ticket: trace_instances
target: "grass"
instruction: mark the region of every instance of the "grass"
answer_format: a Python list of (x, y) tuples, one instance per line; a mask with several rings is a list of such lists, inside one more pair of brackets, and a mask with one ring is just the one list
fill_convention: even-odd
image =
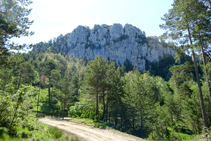
[(113, 125), (109, 123), (104, 121), (99, 120), (99, 121), (94, 120), (86, 118), (71, 118), (73, 119), (68, 119), (68, 121), (70, 121), (78, 123), (82, 123), (86, 125), (88, 125), (99, 128), (103, 128), (103, 129), (107, 128), (111, 128), (112, 126)]
[[(202, 134), (201, 136), (200, 134), (198, 135), (194, 134), (196, 135), (192, 134), (188, 134), (180, 132), (181, 133), (175, 132), (172, 134), (180, 140), (183, 141), (210, 141), (209, 139), (205, 139)], [(167, 128), (171, 131), (172, 131), (172, 128)]]
[(52, 138), (58, 139), (62, 137), (63, 133), (62, 131), (55, 127), (51, 127), (50, 129), (49, 127), (49, 133), (50, 133)]
[[(48, 90), (46, 87), (45, 89), (41, 89), (39, 101), (39, 105), (41, 106), (38, 106), (38, 111), (42, 111), (41, 107), (42, 107), (44, 103), (43, 102), (48, 100)], [(37, 111), (37, 105), (38, 95), (35, 96), (34, 98), (33, 96), (34, 100), (32, 104), (33, 109), (31, 110), (36, 111)], [(39, 92), (38, 90), (37, 94), (39, 93)]]
[[(0, 141), (20, 141), (24, 140), (29, 141), (29, 140), (34, 141), (50, 141), (54, 140), (65, 141), (70, 141), (68, 140), (74, 141), (78, 141), (78, 139), (71, 139), (62, 131), (55, 127), (51, 127), (39, 122), (38, 121), (39, 127), (37, 130), (29, 131), (25, 132), (27, 131), (22, 132), (23, 129), (20, 129), (19, 127), (18, 131), (20, 135), (16, 136), (12, 136), (6, 133), (3, 133), (0, 137)], [(23, 136), (23, 135), (27, 135), (28, 136)]]
[(175, 132), (175, 134), (174, 132), (175, 136), (179, 137), (182, 141), (193, 141), (193, 136), (191, 135), (186, 134), (182, 133), (179, 133)]
[(44, 117), (45, 115), (54, 116), (60, 116), (61, 112), (61, 108), (60, 107), (61, 105), (59, 101), (54, 97), (54, 93), (52, 91), (52, 105), (54, 106), (50, 107), (49, 106), (49, 101), (48, 88), (44, 88), (46, 89), (40, 89), (39, 104), (38, 108), (37, 106), (38, 102), (38, 96), (39, 92), (37, 88), (37, 95), (36, 95), (30, 98), (32, 99), (31, 105), (32, 103), (31, 111), (32, 111), (36, 112), (38, 109), (39, 114), (37, 114), (37, 117)]

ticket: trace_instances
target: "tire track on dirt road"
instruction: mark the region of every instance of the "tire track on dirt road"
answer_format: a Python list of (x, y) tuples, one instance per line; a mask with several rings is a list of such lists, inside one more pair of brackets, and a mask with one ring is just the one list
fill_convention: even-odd
[(39, 121), (48, 125), (52, 126), (57, 127), (65, 132), (75, 136), (79, 138), (80, 141), (144, 141), (143, 139), (127, 134), (120, 132), (116, 130), (110, 129), (102, 129), (96, 128), (89, 126), (72, 122), (65, 121), (61, 120), (57, 120), (48, 118), (40, 118)]

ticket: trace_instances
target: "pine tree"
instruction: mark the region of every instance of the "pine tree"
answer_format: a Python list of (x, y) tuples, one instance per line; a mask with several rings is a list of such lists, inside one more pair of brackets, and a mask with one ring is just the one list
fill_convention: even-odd
[(43, 69), (44, 74), (49, 78), (48, 92), (49, 94), (49, 105), (51, 108), (52, 104), (51, 101), (52, 103), (51, 98), (51, 84), (52, 86), (51, 77), (51, 71), (56, 68), (56, 64), (55, 64), (54, 60), (49, 60), (45, 62), (45, 65)]
[[(210, 97), (210, 103), (211, 101), (211, 89), (208, 75), (208, 71), (206, 67), (207, 61), (205, 54), (205, 50), (209, 48), (208, 47), (210, 43), (211, 35), (210, 36), (211, 21), (210, 23), (211, 17), (211, 12), (209, 8), (210, 8), (211, 4), (209, 0), (205, 0), (207, 1), (198, 2), (197, 11), (193, 11), (197, 17), (195, 29), (193, 30), (193, 34), (194, 42), (196, 42), (196, 47), (201, 50), (201, 53), (204, 66), (205, 77), (208, 84), (208, 90)], [(200, 13), (198, 12), (199, 10), (200, 12)]]
[(25, 45), (19, 45), (11, 42), (10, 39), (14, 37), (18, 37), (25, 36), (33, 35), (33, 32), (29, 32), (28, 30), (33, 21), (30, 21), (28, 17), (31, 11), (31, 9), (27, 9), (27, 6), (31, 4), (33, 2), (30, 0), (24, 0), (20, 1), (16, 0), (2, 0), (4, 1), (0, 1), (0, 57), (1, 63), (0, 61), (0, 66), (6, 66), (13, 65), (13, 67), (16, 60), (11, 60), (10, 61), (8, 57), (12, 54), (12, 50), (19, 50), (23, 49), (27, 46)]
[(67, 70), (66, 69), (65, 74), (64, 78), (60, 80), (58, 88), (60, 91), (60, 93), (58, 97), (59, 97), (59, 101), (61, 102), (62, 106), (62, 112), (63, 110), (62, 115), (63, 119), (64, 119), (66, 108), (70, 106), (74, 98), (75, 85), (74, 85), (72, 80), (71, 82), (72, 77), (71, 79), (71, 75), (70, 71)]
[(170, 12), (166, 14), (165, 13), (164, 18), (161, 19), (165, 21), (165, 24), (161, 25), (161, 29), (162, 28), (169, 31), (165, 34), (167, 35), (172, 39), (180, 42), (178, 43), (184, 45), (183, 51), (186, 52), (184, 51), (190, 50), (191, 52), (195, 68), (195, 71), (198, 85), (202, 111), (202, 115), (204, 123), (204, 127), (207, 127), (207, 122), (205, 110), (204, 106), (204, 102), (202, 93), (200, 81), (197, 64), (196, 62), (194, 46), (193, 37), (194, 30), (197, 24), (196, 21), (198, 20), (196, 15), (194, 11), (198, 12), (200, 14), (201, 11), (199, 10), (198, 9), (199, 4), (197, 0), (174, 0), (173, 6), (174, 7), (168, 11)]
[[(87, 72), (85, 74), (85, 79), (84, 83), (88, 85), (89, 86), (91, 91), (89, 92), (94, 93), (95, 93), (96, 97), (96, 118), (99, 119), (99, 95), (100, 87), (104, 80), (106, 72), (105, 66), (106, 64), (106, 60), (101, 56), (97, 57), (95, 57), (95, 60), (91, 60), (89, 63), (88, 67), (87, 68)], [(94, 90), (95, 92), (92, 91)]]

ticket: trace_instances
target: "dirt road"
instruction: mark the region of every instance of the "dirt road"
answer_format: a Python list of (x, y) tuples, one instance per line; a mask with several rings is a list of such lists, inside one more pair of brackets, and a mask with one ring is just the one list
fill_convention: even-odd
[(110, 129), (102, 129), (96, 128), (89, 126), (72, 122), (64, 121), (60, 120), (56, 120), (47, 118), (42, 118), (38, 120), (50, 126), (58, 127), (58, 128), (63, 130), (71, 135), (73, 135), (79, 138), (80, 141), (144, 141), (143, 139), (130, 135), (120, 132), (116, 130)]

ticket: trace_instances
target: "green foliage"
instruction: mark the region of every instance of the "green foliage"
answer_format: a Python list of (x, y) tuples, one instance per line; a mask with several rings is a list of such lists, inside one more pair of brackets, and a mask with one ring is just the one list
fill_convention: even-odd
[[(75, 103), (75, 105), (70, 107), (69, 116), (71, 117), (75, 117), (86, 118), (95, 119), (96, 117), (96, 107), (94, 102), (90, 100), (87, 99), (83, 99), (85, 100)], [(100, 116), (102, 116), (102, 112), (103, 111), (99, 112)]]
[(96, 56), (95, 60), (90, 61), (87, 67), (87, 70), (85, 74), (85, 78), (83, 82), (82, 83), (82, 93), (86, 95), (91, 95), (89, 96), (95, 95), (96, 105), (96, 118), (98, 119), (100, 118), (99, 111), (99, 100), (102, 100), (98, 98), (101, 97), (102, 97), (103, 107), (103, 114), (101, 118), (103, 119), (107, 118), (108, 113), (108, 107), (110, 100), (110, 94), (112, 87), (112, 80), (113, 82), (114, 78), (119, 77), (120, 73), (119, 70), (117, 71), (116, 72), (115, 63), (111, 61), (107, 61), (101, 56), (98, 57)]
[(122, 41), (128, 39), (130, 37), (126, 34), (121, 35), (119, 38), (118, 38), (112, 41), (114, 42), (114, 43)]
[[(81, 60), (78, 59), (73, 56), (67, 55), (65, 57), (60, 54), (55, 54), (51, 52), (48, 53), (38, 54), (33, 51), (26, 55), (27, 61), (31, 64), (36, 66), (34, 68), (36, 76), (35, 80), (33, 80), (33, 85), (41, 88), (39, 98), (38, 97), (36, 98), (37, 102), (33, 104), (38, 106), (36, 109), (33, 105), (33, 110), (36, 111), (38, 107), (38, 111), (43, 112), (46, 114), (60, 116), (64, 108), (64, 114), (67, 115), (67, 111), (69, 110), (70, 105), (78, 101), (80, 83), (84, 76), (84, 73), (86, 69), (85, 66), (87, 62), (86, 58), (82, 58)], [(67, 96), (65, 101), (64, 102), (65, 95)], [(37, 78), (37, 74), (38, 72), (38, 76)], [(19, 80), (18, 78), (17, 81)]]
[(133, 66), (131, 62), (127, 59), (124, 61), (125, 71), (128, 72), (130, 71), (133, 70)]
[[(51, 89), (52, 85), (57, 86), (56, 83), (60, 78), (64, 76), (63, 70), (67, 71), (67, 65), (66, 60), (71, 59), (70, 55), (65, 58), (58, 55), (54, 59), (54, 54), (50, 53), (43, 57), (32, 52), (32, 56), (23, 54), (17, 52), (33, 45), (19, 45), (10, 41), (14, 37), (20, 38), (22, 36), (28, 36), (34, 34), (28, 30), (33, 21), (29, 20), (28, 16), (32, 10), (26, 8), (33, 2), (29, 0), (2, 0), (0, 5), (1, 9), (0, 14), (0, 82), (0, 140), (19, 140), (23, 139), (28, 140), (54, 140), (54, 138), (61, 140), (68, 140), (60, 130), (56, 129), (52, 129), (42, 125), (37, 120), (31, 112), (38, 106), (40, 110), (42, 109), (39, 102), (39, 97), (37, 101), (38, 91), (37, 87), (41, 88), (49, 87), (49, 102), (51, 102)], [(52, 46), (50, 50), (56, 53), (56, 46), (62, 46), (63, 40), (61, 35), (54, 46), (51, 41)], [(77, 64), (78, 69), (80, 66), (80, 75), (83, 76), (83, 60), (81, 64)], [(57, 104), (56, 109), (58, 111), (61, 104), (58, 102), (58, 98), (56, 97), (55, 104)], [(46, 104), (45, 97), (41, 92), (41, 100), (43, 100), (41, 104)], [(77, 87), (77, 75), (75, 75), (73, 81)], [(76, 90), (72, 90), (77, 98)], [(40, 116), (38, 113), (36, 117)]]
[(112, 124), (111, 123), (99, 120), (95, 120), (87, 118), (72, 118), (69, 120), (67, 121), (70, 121), (78, 123), (82, 123), (88, 125), (90, 125), (94, 127), (101, 128), (102, 129), (103, 127), (103, 129), (107, 128), (111, 128), (112, 126)]
[(1, 59), (0, 66), (3, 67), (9, 67), (14, 66), (17, 60), (14, 60), (16, 59), (10, 57), (10, 56), (15, 53), (11, 50), (19, 50), (23, 49), (27, 46), (25, 45), (18, 45), (10, 41), (11, 38), (16, 37), (26, 36), (33, 35), (33, 32), (29, 32), (28, 30), (30, 26), (33, 22), (28, 19), (28, 15), (30, 14), (31, 10), (32, 9), (27, 9), (28, 5), (29, 5), (33, 2), (30, 0), (24, 0), (20, 1), (16, 0), (5, 0), (1, 2), (0, 24), (0, 30), (1, 28), (0, 37), (0, 61)]
[[(87, 63), (86, 57), (80, 60), (72, 56), (67, 55), (65, 57), (60, 54), (49, 53), (37, 54), (30, 53), (31, 56), (26, 55), (26, 62), (12, 69), (6, 68), (0, 70), (1, 81), (0, 82), (1, 98), (3, 106), (5, 111), (0, 114), (5, 125), (0, 129), (2, 134), (6, 139), (14, 136), (15, 140), (17, 137), (34, 138), (35, 131), (45, 140), (49, 140), (58, 137), (65, 138), (58, 129), (53, 129), (43, 128), (47, 134), (45, 135), (40, 133), (41, 129), (31, 120), (27, 120), (29, 110), (36, 111), (38, 106), (38, 110), (37, 117), (42, 117), (46, 115), (57, 116), (66, 116), (75, 117), (81, 119), (70, 119), (74, 121), (87, 124), (101, 128), (111, 127), (140, 137), (144, 137), (150, 140), (189, 140), (193, 139), (193, 135), (200, 134), (203, 129), (199, 100), (197, 94), (197, 86), (193, 78), (192, 70), (193, 64), (187, 62), (191, 58), (181, 58), (179, 64), (185, 64), (178, 66), (176, 65), (170, 69), (171, 75), (168, 82), (160, 77), (153, 75), (149, 72), (140, 73), (135, 67), (129, 72), (125, 72), (124, 66), (116, 68), (114, 62), (108, 61), (101, 57)], [(209, 122), (211, 115), (209, 99), (209, 95), (207, 91), (207, 84), (202, 80), (205, 105)], [(98, 116), (96, 116), (96, 92), (98, 92)], [(164, 61), (158, 64), (163, 67), (169, 61)], [(12, 117), (14, 117), (13, 127), (9, 129)], [(25, 75), (23, 71), (25, 67), (28, 71)], [(162, 67), (167, 70), (171, 66), (169, 62), (168, 68)], [(49, 98), (51, 101), (52, 107), (49, 106)], [(21, 94), (23, 98), (17, 99)], [(10, 113), (9, 119), (5, 117)], [(163, 73), (154, 70), (155, 73)], [(49, 94), (49, 85), (50, 87), (50, 97)], [(34, 86), (25, 86), (30, 84)], [(98, 91), (95, 90), (97, 85)], [(39, 92), (39, 103), (38, 102), (38, 96)], [(160, 70), (159, 66), (156, 70)]]
[[(88, 62), (86, 58), (79, 59), (70, 55), (57, 54), (59, 47), (54, 45), (55, 41), (50, 41), (51, 46), (49, 52), (39, 53), (40, 47), (39, 47), (25, 56), (26, 62), (19, 61), (13, 68), (1, 68), (0, 71), (0, 128), (1, 140), (18, 140), (18, 137), (27, 139), (42, 140), (66, 140), (63, 133), (56, 128), (50, 128), (40, 124), (35, 120), (30, 111), (38, 111), (35, 117), (43, 117), (47, 115), (62, 117), (66, 116), (75, 117), (69, 120), (90, 125), (101, 128), (111, 127), (150, 140), (192, 140), (195, 135), (201, 134), (203, 127), (200, 105), (198, 95), (198, 88), (193, 78), (193, 64), (190, 57), (179, 57), (178, 63), (174, 63), (173, 57), (169, 57), (162, 61), (149, 64), (148, 68), (149, 72), (145, 71), (141, 73), (127, 61), (125, 62), (126, 68), (126, 72), (124, 66), (117, 68), (114, 62), (105, 60), (102, 56), (98, 57), (94, 60)], [(211, 114), (207, 82), (201, 81), (208, 122), (211, 118)], [(210, 63), (207, 63), (208, 75), (209, 71)], [(97, 107), (98, 102), (98, 115), (96, 117)], [(49, 47), (46, 43), (42, 47)], [(169, 80), (168, 82), (163, 80)], [(211, 123), (208, 123), (210, 127)], [(51, 50), (55, 53), (50, 52)]]
[(36, 113), (36, 117), (39, 118), (45, 117), (45, 115), (41, 113)]
[[(185, 112), (189, 111), (186, 117), (190, 115), (190, 121), (192, 121), (192, 130), (195, 132), (202, 130), (200, 126), (196, 126), (201, 124), (201, 118), (198, 114), (198, 107), (201, 107), (203, 123), (205, 129), (209, 126), (207, 121), (206, 108), (203, 97), (202, 90), (200, 82), (199, 72), (196, 60), (195, 53), (200, 47), (202, 51), (204, 56), (203, 48), (203, 44), (207, 44), (209, 42), (210, 38), (208, 31), (210, 28), (210, 21), (211, 13), (204, 1), (188, 0), (175, 0), (172, 5), (173, 7), (169, 11), (169, 12), (161, 19), (165, 21), (165, 24), (162, 24), (160, 27), (168, 31), (164, 33), (178, 44), (183, 45), (176, 50), (177, 56), (175, 57), (176, 61), (187, 52), (191, 51), (192, 58), (194, 63), (189, 63), (188, 62), (181, 66), (174, 67), (173, 69), (182, 70), (182, 74), (188, 74), (184, 71), (191, 71), (192, 67), (192, 64), (194, 64), (195, 69), (195, 73), (198, 86), (199, 87), (195, 86), (195, 90), (197, 87), (198, 89), (200, 100), (200, 102), (194, 100), (195, 92), (192, 87), (193, 93), (191, 94), (190, 86), (186, 84), (182, 84), (178, 87), (176, 87), (175, 93), (180, 101), (184, 99), (188, 100), (191, 96), (189, 103), (184, 103), (180, 105), (180, 112), (183, 112), (182, 108), (187, 108)], [(179, 121), (183, 121), (183, 117), (182, 119), (179, 115), (177, 119)], [(194, 105), (195, 109), (189, 109), (189, 107)], [(183, 96), (179, 95), (179, 91), (184, 94)], [(193, 116), (193, 111), (198, 116)], [(176, 73), (175, 75), (179, 75), (181, 73)], [(206, 64), (204, 60), (204, 67)], [(196, 105), (200, 103), (200, 106)], [(209, 87), (210, 94), (211, 92)]]
[(91, 48), (92, 50), (97, 47), (92, 43), (88, 43), (86, 44), (85, 45), (86, 50), (87, 48)]
[[(22, 138), (27, 139), (44, 140), (51, 140), (52, 137), (55, 138), (63, 140), (66, 139), (61, 131), (56, 131), (49, 129), (49, 131), (52, 131), (50, 137), (48, 133), (49, 132), (44, 131), (49, 127), (43, 127), (34, 117), (30, 110), (31, 105), (33, 102), (32, 98), (34, 94), (34, 92), (36, 92), (32, 86), (26, 86), (22, 85), (17, 91), (13, 90), (11, 93), (11, 91), (7, 91), (7, 85), (5, 91), (0, 90), (0, 112), (1, 110), (0, 119), (0, 140), (20, 140), (17, 138), (24, 139)], [(7, 84), (11, 87), (12, 85)]]
[(56, 127), (51, 127), (53, 128), (49, 128), (48, 132), (53, 136), (50, 137), (57, 139), (61, 138), (63, 133), (63, 132)]
[(67, 47), (66, 49), (67, 44), (67, 40), (69, 36), (70, 33), (67, 34), (63, 36), (62, 34), (56, 38), (55, 37), (52, 41), (52, 39), (47, 42), (41, 42), (37, 44), (36, 45), (33, 49), (33, 52), (40, 53), (51, 52), (56, 54), (59, 53), (63, 55), (66, 55), (66, 53), (63, 53), (68, 51)]
[(138, 34), (136, 42), (137, 40), (138, 44), (144, 45), (142, 44), (147, 43), (147, 39), (146, 36), (140, 35), (139, 36)]
[[(18, 136), (12, 136), (7, 133), (3, 133), (0, 137), (0, 141), (6, 141), (10, 140), (11, 141), (28, 140), (43, 140), (47, 141), (56, 140), (66, 141), (70, 140), (69, 137), (60, 130), (58, 128), (52, 127), (47, 126), (37, 121), (36, 122), (36, 129), (34, 130), (29, 130), (25, 128), (18, 128)], [(74, 141), (74, 139), (70, 139), (72, 140)]]
[[(159, 76), (163, 78), (164, 80), (168, 81), (172, 75), (171, 69), (170, 68), (174, 66), (179, 67), (178, 65), (181, 65), (188, 61), (191, 61), (191, 57), (187, 55), (182, 56), (179, 60), (179, 62), (175, 63), (175, 58), (174, 60), (173, 56), (169, 56), (163, 59), (158, 62), (154, 61), (150, 63), (150, 62), (147, 61), (146, 64), (146, 70), (151, 72), (149, 73), (154, 76)], [(193, 69), (191, 72), (194, 73)], [(190, 69), (189, 70), (190, 72)]]

